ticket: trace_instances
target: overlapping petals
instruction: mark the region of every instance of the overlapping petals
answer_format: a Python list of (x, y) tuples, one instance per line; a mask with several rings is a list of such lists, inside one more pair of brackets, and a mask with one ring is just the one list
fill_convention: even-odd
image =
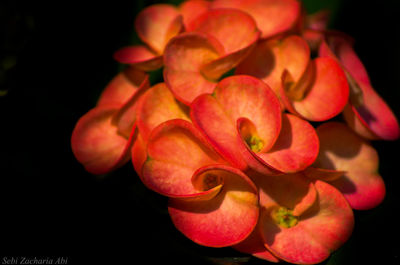
[[(359, 135), (371, 139), (396, 140), (400, 133), (398, 122), (388, 106), (373, 89), (366, 70), (353, 50), (351, 37), (327, 29), (328, 13), (324, 11), (308, 16), (298, 0), (187, 0), (176, 6), (161, 4), (146, 7), (136, 18), (135, 27), (139, 37), (144, 44), (122, 48), (114, 54), (116, 61), (131, 65), (120, 73), (106, 86), (95, 107), (79, 119), (72, 134), (71, 143), (74, 156), (92, 174), (105, 174), (121, 166), (130, 159), (137, 174), (146, 187), (168, 198), (168, 212), (175, 227), (187, 237), (198, 244), (211, 247), (231, 246), (237, 250), (271, 262), (284, 261), (297, 264), (315, 264), (325, 260), (350, 237), (354, 224), (353, 209), (366, 210), (377, 206), (384, 200), (385, 184), (378, 171), (378, 156), (376, 150)], [(163, 80), (151, 85), (146, 71), (152, 71), (163, 66)], [(340, 113), (344, 114), (346, 123), (327, 121)]]
[(121, 63), (134, 65), (137, 68), (146, 71), (151, 71), (160, 68), (163, 64), (162, 54), (167, 43), (170, 39), (180, 33), (183, 29), (183, 19), (178, 9), (172, 5), (164, 4), (156, 4), (148, 7), (139, 13), (135, 21), (135, 28), (139, 37), (146, 45), (137, 45), (124, 47), (114, 53), (114, 59)]
[(250, 175), (259, 188), (261, 212), (259, 222), (253, 233), (257, 240), (250, 238), (237, 245), (239, 250), (244, 246), (248, 247), (246, 252), (253, 254), (252, 245), (256, 255), (261, 250), (260, 241), (264, 243), (264, 253), (269, 253), (265, 259), (275, 262), (281, 260), (298, 264), (311, 264), (320, 263), (328, 257), (330, 253), (341, 246), (350, 237), (354, 224), (353, 213), (347, 202), (341, 193), (332, 186), (321, 181), (310, 181), (303, 175), (298, 173), (278, 176), (266, 176), (254, 174)]
[[(259, 210), (258, 209), (257, 190), (249, 178), (240, 171), (229, 166), (213, 149), (201, 134), (190, 122), (178, 119), (165, 122), (154, 129), (148, 141), (147, 148), (148, 157), (143, 166), (142, 177), (143, 182), (150, 188), (159, 193), (171, 197), (169, 211), (173, 222), (180, 231), (197, 243), (209, 246), (228, 246), (239, 242), (250, 234), (257, 222)], [(231, 229), (231, 225), (235, 225), (235, 230)]]
[(138, 100), (143, 93), (149, 86), (148, 76), (142, 72), (129, 67), (128, 69), (118, 74), (108, 85), (104, 90), (98, 102), (97, 106), (81, 117), (74, 128), (71, 139), (71, 144), (72, 150), (77, 160), (85, 166), (86, 170), (94, 174), (104, 174), (122, 165), (128, 161), (130, 157), (130, 149), (133, 143), (136, 118), (135, 112)]
[(259, 32), (253, 19), (245, 13), (238, 10), (230, 9), (213, 9), (204, 13), (191, 23), (189, 30), (190, 32), (182, 34), (171, 40), (166, 48), (164, 60), (165, 64), (164, 73), (164, 79), (170, 89), (179, 100), (188, 105), (199, 95), (212, 92), (218, 80), (222, 75), (236, 66), (239, 62), (245, 58), (254, 46), (259, 36)]
[(347, 75), (348, 82), (350, 86), (350, 98), (349, 103), (344, 110), (344, 116), (347, 124), (362, 136), (368, 139), (374, 139), (395, 140), (399, 138), (400, 134), (400, 128), (397, 120), (390, 108), (386, 103), (373, 88), (370, 82), (367, 72), (362, 63), (354, 51), (351, 44), (343, 36), (336, 35), (327, 38), (327, 42), (323, 42), (320, 48), (320, 55), (333, 58), (340, 62)]
[[(383, 180), (378, 172), (378, 167), (379, 161), (377, 152), (372, 146), (352, 131), (344, 124), (336, 122), (330, 122), (322, 125), (317, 128), (317, 133), (319, 137), (321, 146), (319, 155), (313, 167), (305, 171), (313, 178), (323, 179), (338, 188), (344, 195), (353, 209), (364, 210), (373, 208), (380, 204), (384, 198), (385, 194), (385, 186)], [(326, 172), (318, 173), (322, 169), (329, 170), (332, 172)]]
[(259, 171), (267, 173), (280, 172), (292, 172), (304, 169), (313, 162), (318, 153), (318, 139), (314, 130), (310, 124), (294, 116), (287, 114), (282, 115), (278, 99), (270, 88), (264, 83), (257, 79), (250, 76), (238, 75), (223, 79), (217, 86), (212, 95), (201, 95), (191, 104), (191, 117), (195, 125), (201, 129), (209, 140), (226, 159), (241, 170), (246, 170), (249, 166)]
[(251, 15), (255, 20), (259, 29), (260, 29), (262, 33), (261, 38), (267, 38), (292, 29), (294, 28), (301, 14), (301, 10), (300, 3), (296, 0), (216, 0), (212, 2), (211, 8), (233, 8), (241, 10)]
[(170, 91), (166, 86), (165, 83), (158, 83), (152, 87), (147, 91), (143, 95), (138, 103), (136, 115), (137, 125), (137, 133), (132, 149), (132, 162), (136, 171), (141, 175), (141, 168), (146, 158), (146, 143), (152, 130), (160, 124), (166, 121), (174, 119), (180, 119), (189, 120), (188, 115), (189, 117), (188, 111), (185, 107), (177, 102)]
[(310, 59), (310, 50), (306, 41), (298, 36), (292, 35), (283, 39), (279, 38), (260, 42), (249, 57), (237, 67), (236, 74), (248, 74), (261, 79), (271, 86), (271, 87), (281, 100), (281, 104), (286, 107), (289, 111), (305, 119), (313, 121), (322, 121), (330, 119), (342, 112), (348, 100), (349, 90), (345, 75), (341, 68), (334, 60), (323, 58)]

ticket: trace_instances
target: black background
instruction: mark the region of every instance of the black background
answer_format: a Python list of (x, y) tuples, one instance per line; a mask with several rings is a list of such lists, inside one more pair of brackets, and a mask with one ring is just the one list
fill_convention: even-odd
[[(175, 264), (225, 264), (248, 261), (248, 264), (265, 264), (269, 263), (236, 252), (230, 249), (212, 249), (199, 246), (184, 237), (173, 227), (166, 210), (166, 199), (146, 189), (136, 175), (130, 163), (115, 172), (99, 178), (87, 173), (73, 156), (70, 146), (70, 136), (76, 122), (84, 113), (94, 106), (101, 90), (120, 68), (111, 55), (117, 48), (132, 43), (133, 22), (137, 12), (145, 6), (161, 1), (115, 1), (71, 1), (37, 2), (1, 1), (2, 60), (8, 56), (16, 59), (16, 64), (2, 76), (2, 90), (7, 89), (7, 94), (0, 97), (0, 180), (1, 208), (0, 253), (1, 263), (4, 257), (68, 257), (68, 264), (151, 264), (171, 262)], [(343, 1), (332, 26), (343, 31), (356, 38), (355, 48), (366, 67), (374, 86), (399, 117), (400, 83), (400, 50), (399, 5), (397, 0)], [(324, 264), (400, 264), (399, 192), (400, 186), (398, 167), (399, 163), (399, 142), (380, 142), (372, 142), (380, 156), (380, 172), (387, 186), (387, 195), (384, 202), (373, 210), (362, 212), (356, 211), (356, 226), (351, 239)]]

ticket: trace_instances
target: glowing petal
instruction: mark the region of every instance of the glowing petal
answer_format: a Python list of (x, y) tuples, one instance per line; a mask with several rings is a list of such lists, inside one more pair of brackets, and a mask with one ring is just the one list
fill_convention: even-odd
[[(288, 110), (310, 121), (324, 121), (332, 118), (341, 113), (347, 103), (349, 96), (349, 89), (345, 74), (339, 65), (335, 60), (328, 58), (318, 58), (310, 62), (309, 68), (304, 75), (310, 75), (310, 78), (305, 78), (305, 82), (300, 81), (296, 86), (308, 86), (305, 93), (304, 97), (300, 99), (291, 99), (291, 93), (287, 91), (286, 83), (284, 85), (284, 91), (280, 95), (287, 98), (284, 101)], [(289, 82), (290, 86), (293, 82)]]
[(192, 176), (198, 169), (208, 165), (225, 163), (213, 150), (208, 144), (202, 135), (195, 129), (191, 123), (184, 120), (171, 120), (161, 124), (153, 130), (147, 144), (147, 151), (148, 157), (143, 166), (142, 175), (142, 181), (151, 189), (161, 194), (172, 197), (184, 197), (202, 192), (195, 188), (192, 182)]
[(201, 33), (183, 33), (171, 40), (168, 44), (165, 50), (164, 59), (165, 66), (164, 73), (164, 79), (167, 85), (171, 90), (175, 97), (184, 104), (188, 105), (199, 95), (205, 93), (211, 93), (214, 89), (216, 85), (215, 81), (206, 79), (201, 72), (201, 67), (206, 64), (216, 59), (221, 55), (224, 54), (224, 49), (220, 43), (211, 37)]
[[(262, 234), (266, 247), (275, 255), (279, 258), (292, 263), (305, 264), (310, 264), (319, 263), (328, 258), (331, 252), (340, 247), (350, 237), (354, 224), (354, 219), (352, 211), (342, 194), (333, 187), (328, 184), (321, 181), (317, 181), (313, 184), (318, 194), (314, 204), (300, 215), (294, 217), (297, 221), (292, 223), (290, 227), (284, 227), (277, 223), (276, 214), (277, 209), (284, 209), (289, 208), (283, 204), (275, 205), (269, 200), (270, 196), (266, 196), (265, 202), (261, 201), (261, 205), (264, 206), (266, 202), (270, 202), (270, 206), (265, 208), (260, 217), (260, 225)], [(267, 188), (266, 193), (271, 192), (271, 188)], [(293, 194), (293, 199), (295, 198), (295, 194)]]
[(260, 29), (262, 33), (261, 38), (267, 38), (272, 36), (289, 30), (294, 27), (300, 16), (300, 3), (295, 0), (217, 0), (212, 3), (212, 8), (235, 8), (244, 11), (252, 16), (255, 20), (259, 29)]
[(395, 140), (400, 137), (400, 129), (399, 124), (394, 114), (390, 108), (386, 103), (372, 87), (367, 73), (365, 68), (353, 49), (351, 43), (344, 38), (335, 36), (329, 39), (329, 46), (325, 42), (321, 44), (319, 52), (321, 56), (325, 56), (333, 58), (339, 61), (348, 74), (347, 78), (350, 86), (350, 99), (349, 104), (344, 110), (344, 117), (348, 125), (356, 132), (360, 135), (368, 139), (373, 139)]
[(97, 106), (109, 106), (120, 107), (128, 102), (134, 94), (141, 90), (145, 88), (149, 85), (148, 75), (142, 71), (140, 71), (132, 67), (129, 67), (114, 77), (109, 83), (103, 91), (97, 103)]
[(128, 46), (122, 48), (115, 52), (113, 56), (115, 60), (119, 62), (119, 63), (128, 64), (134, 65), (135, 68), (140, 69), (144, 71), (152, 71), (162, 67), (163, 63), (163, 59), (162, 56), (156, 54), (144, 46)]
[(180, 119), (189, 120), (188, 115), (185, 111), (184, 107), (179, 104), (175, 99), (170, 91), (166, 86), (165, 83), (159, 83), (152, 87), (144, 94), (138, 107), (137, 116), (137, 124), (140, 132), (143, 138), (147, 139), (154, 128), (163, 122), (173, 119)]
[(182, 233), (193, 241), (201, 245), (216, 247), (221, 247), (233, 245), (238, 243), (245, 239), (253, 230), (257, 223), (259, 214), (257, 190), (249, 178), (240, 171), (234, 168), (217, 166), (215, 167), (209, 167), (201, 173), (220, 177), (223, 181), (223, 187), (216, 196), (208, 200), (193, 201), (178, 199), (170, 199), (169, 204), (169, 212), (174, 224)]
[(322, 125), (317, 128), (317, 133), (320, 139), (320, 153), (313, 166), (324, 169), (343, 171), (345, 172), (343, 176), (329, 182), (343, 192), (344, 195), (354, 209), (362, 210), (372, 208), (381, 203), (385, 195), (385, 186), (383, 181), (378, 172), (379, 159), (376, 150), (369, 144), (350, 130), (345, 124), (334, 122), (330, 122)]
[(179, 33), (183, 27), (183, 23), (180, 17), (179, 11), (175, 7), (171, 5), (165, 4), (155, 4), (157, 5), (152, 5), (146, 8), (139, 13), (135, 21), (135, 27), (138, 34), (142, 41), (146, 43), (152, 49), (158, 54), (162, 54), (165, 46), (169, 40), (171, 38)]
[(111, 121), (113, 116), (117, 109), (105, 107), (96, 107), (81, 117), (74, 128), (71, 139), (71, 144), (72, 150), (77, 160), (84, 166), (87, 171), (93, 174), (104, 174), (122, 165), (129, 160), (130, 154), (129, 150), (132, 144), (132, 136), (128, 139), (118, 134), (116, 126), (112, 125)]
[(316, 133), (313, 127), (306, 121), (302, 120), (302, 119), (290, 114), (283, 114), (282, 119), (283, 117), (282, 128), (279, 137), (272, 148), (265, 153), (258, 154), (266, 163), (274, 168), (286, 173), (301, 171), (305, 169), (313, 163), (318, 155), (319, 147), (319, 141)]

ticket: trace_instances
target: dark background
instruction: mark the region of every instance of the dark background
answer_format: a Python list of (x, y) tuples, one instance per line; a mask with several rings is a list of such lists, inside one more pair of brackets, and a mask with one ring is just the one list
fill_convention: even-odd
[[(0, 5), (1, 48), (0, 59), (0, 180), (1, 208), (0, 253), (1, 263), (4, 257), (68, 257), (68, 264), (151, 264), (171, 262), (175, 264), (230, 264), (244, 262), (248, 264), (269, 264), (227, 248), (217, 249), (201, 247), (187, 239), (174, 228), (166, 212), (166, 199), (146, 189), (135, 174), (130, 163), (118, 170), (100, 178), (87, 173), (73, 156), (70, 146), (70, 136), (76, 121), (94, 105), (103, 87), (121, 68), (112, 58), (112, 53), (119, 48), (137, 41), (137, 37), (132, 37), (134, 17), (143, 7), (159, 1), (56, 1), (52, 2), (34, 1), (26, 2), (1, 0)], [(355, 48), (367, 68), (374, 87), (400, 117), (400, 53), (399, 2), (395, 0), (367, 1), (334, 1), (306, 0), (306, 6), (311, 12), (325, 6), (333, 9), (332, 27), (343, 31), (356, 38)], [(400, 186), (398, 167), (399, 142), (372, 142), (380, 157), (380, 172), (387, 186), (387, 196), (381, 205), (370, 211), (356, 212), (355, 230), (349, 241), (323, 264), (400, 264), (399, 192)]]

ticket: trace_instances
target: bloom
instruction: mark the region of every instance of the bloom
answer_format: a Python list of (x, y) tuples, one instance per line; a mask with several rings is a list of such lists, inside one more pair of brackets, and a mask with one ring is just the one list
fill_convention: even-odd
[[(378, 171), (378, 153), (364, 138), (393, 140), (398, 138), (400, 130), (396, 119), (390, 109), (372, 88), (366, 72), (345, 35), (326, 30), (326, 14), (306, 17), (298, 0), (213, 1), (189, 0), (176, 7), (165, 5), (150, 6), (139, 14), (136, 23), (138, 35), (148, 47), (122, 49), (114, 55), (121, 62), (130, 63), (131, 67), (113, 80), (102, 95), (97, 106), (79, 120), (72, 136), (72, 147), (77, 158), (91, 173), (100, 174), (113, 170), (131, 158), (135, 170), (146, 187), (169, 198), (168, 211), (174, 226), (187, 237), (198, 244), (211, 247), (231, 246), (240, 251), (274, 262), (282, 260), (298, 264), (312, 264), (322, 262), (351, 236), (354, 224), (353, 209), (366, 210), (380, 205), (385, 195), (385, 185)], [(163, 82), (149, 84), (145, 71), (150, 71), (163, 66)], [(138, 82), (123, 78), (129, 70)], [(153, 54), (142, 61), (144, 50)], [(339, 121), (342, 112), (345, 120)]]

